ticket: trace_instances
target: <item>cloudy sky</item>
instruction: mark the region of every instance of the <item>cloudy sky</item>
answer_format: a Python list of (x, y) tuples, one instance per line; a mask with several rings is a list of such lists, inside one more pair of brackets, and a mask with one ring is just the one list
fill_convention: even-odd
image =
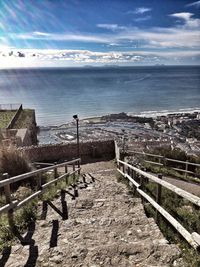
[(200, 65), (200, 1), (174, 0), (64, 0), (0, 0), (0, 68), (19, 67), (35, 67), (101, 65), (109, 64), (114, 65), (144, 65), (167, 64), (185, 65), (190, 64)]

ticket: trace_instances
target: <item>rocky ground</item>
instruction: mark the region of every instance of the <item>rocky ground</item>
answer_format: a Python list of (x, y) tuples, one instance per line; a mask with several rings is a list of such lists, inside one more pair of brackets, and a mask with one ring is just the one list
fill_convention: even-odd
[(40, 219), (30, 225), (29, 230), (11, 250), (4, 251), (3, 255), (0, 261), (2, 266), (11, 267), (46, 267), (52, 267), (56, 266), (63, 267), (107, 267), (111, 266), (118, 267), (127, 267), (184, 266), (179, 257), (179, 250), (174, 244), (169, 244), (163, 236), (152, 218), (147, 218), (139, 198), (133, 198), (129, 191), (125, 185), (117, 182), (113, 162), (105, 163), (88, 164), (83, 167), (83, 172), (90, 172), (92, 176), (87, 175), (86, 184), (79, 183), (78, 188), (78, 196), (74, 200), (73, 193), (73, 189), (64, 191), (54, 201), (46, 203), (41, 203), (39, 207), (40, 213)]

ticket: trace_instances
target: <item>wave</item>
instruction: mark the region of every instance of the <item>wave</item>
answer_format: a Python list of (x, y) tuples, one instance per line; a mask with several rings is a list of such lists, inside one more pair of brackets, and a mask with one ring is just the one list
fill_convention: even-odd
[(133, 112), (128, 112), (127, 114), (131, 116), (148, 117), (167, 116), (166, 115), (177, 113), (177, 114), (186, 113), (192, 113), (196, 112), (200, 113), (200, 109), (199, 107), (196, 107), (192, 108), (187, 108), (183, 109), (185, 108), (170, 110), (149, 111)]

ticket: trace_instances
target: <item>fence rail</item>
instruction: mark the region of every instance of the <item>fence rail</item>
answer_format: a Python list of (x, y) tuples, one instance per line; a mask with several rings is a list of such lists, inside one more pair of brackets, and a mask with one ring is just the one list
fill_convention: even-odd
[[(186, 239), (188, 243), (196, 249), (200, 247), (200, 235), (194, 231), (192, 234), (187, 230), (171, 215), (161, 206), (161, 192), (162, 187), (166, 188), (177, 194), (182, 197), (188, 200), (199, 207), (200, 207), (200, 198), (194, 195), (167, 182), (162, 180), (162, 176), (157, 177), (153, 175), (139, 169), (127, 163), (117, 159), (118, 168), (117, 170), (134, 185), (136, 191), (153, 206), (156, 210), (156, 219), (158, 219), (158, 212), (172, 225), (173, 225), (176, 230)], [(157, 184), (157, 192), (156, 201), (153, 199), (146, 193), (143, 190), (145, 179), (148, 179)], [(137, 173), (140, 177), (139, 182), (136, 177)], [(121, 165), (124, 168), (121, 171)]]
[[(73, 175), (74, 179), (75, 172), (76, 173), (80, 174), (80, 158), (74, 160), (65, 162), (60, 164), (54, 165), (37, 170), (36, 170), (23, 174), (13, 177), (9, 178), (8, 174), (3, 174), (3, 180), (0, 181), (0, 188), (4, 188), (3, 192), (5, 196), (6, 200), (6, 204), (4, 206), (0, 207), (0, 215), (3, 213), (7, 212), (8, 214), (9, 223), (12, 228), (13, 224), (14, 226), (13, 215), (14, 210), (16, 210), (20, 208), (24, 205), (44, 192), (45, 189), (49, 186), (53, 184), (56, 184), (58, 181)], [(11, 189), (11, 185), (19, 181), (23, 181), (26, 180), (32, 177), (36, 178), (37, 184), (37, 191), (32, 194), (24, 199), (20, 201), (12, 199)], [(42, 184), (42, 179), (41, 175), (48, 172), (49, 171), (53, 171), (54, 173), (54, 179), (44, 184)], [(64, 167), (65, 173), (59, 176), (58, 175), (58, 168), (61, 168), (59, 167)], [(68, 168), (70, 166), (72, 167), (72, 171), (68, 172)]]
[(147, 160), (143, 160), (147, 163), (148, 163), (160, 166), (167, 167), (169, 166), (166, 166), (166, 162), (172, 162), (179, 163), (185, 165), (185, 167), (184, 169), (178, 168), (171, 168), (177, 171), (185, 173), (185, 175), (186, 179), (188, 174), (189, 174), (197, 176), (200, 176), (196, 173), (188, 170), (189, 165), (190, 166), (194, 166), (198, 168), (200, 168), (200, 164), (192, 162), (186, 161), (184, 161), (168, 158), (160, 155), (143, 152), (133, 151), (135, 150), (130, 150), (129, 149), (128, 154), (136, 154), (144, 156), (142, 157), (148, 156), (153, 158), (157, 158), (159, 162), (151, 161)]

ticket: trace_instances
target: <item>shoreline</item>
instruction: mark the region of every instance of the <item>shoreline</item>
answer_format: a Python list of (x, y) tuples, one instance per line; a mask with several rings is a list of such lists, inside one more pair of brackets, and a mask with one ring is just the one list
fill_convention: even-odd
[[(141, 114), (129, 112), (110, 113), (103, 115), (86, 117), (84, 118), (80, 118), (79, 121), (80, 127), (85, 126), (91, 124), (97, 124), (109, 122), (103, 118), (107, 117), (110, 117), (115, 116), (116, 121), (117, 120), (124, 120), (119, 116), (124, 113), (127, 117), (125, 119), (143, 118), (146, 119), (153, 119), (161, 117), (183, 116), (189, 114), (191, 115), (200, 113), (200, 108), (185, 108), (187, 109), (182, 109), (175, 111), (171, 110), (155, 111), (146, 111), (140, 112)], [(59, 125), (39, 125), (37, 126), (41, 129), (62, 128), (70, 127), (74, 127), (74, 121), (70, 121)]]

